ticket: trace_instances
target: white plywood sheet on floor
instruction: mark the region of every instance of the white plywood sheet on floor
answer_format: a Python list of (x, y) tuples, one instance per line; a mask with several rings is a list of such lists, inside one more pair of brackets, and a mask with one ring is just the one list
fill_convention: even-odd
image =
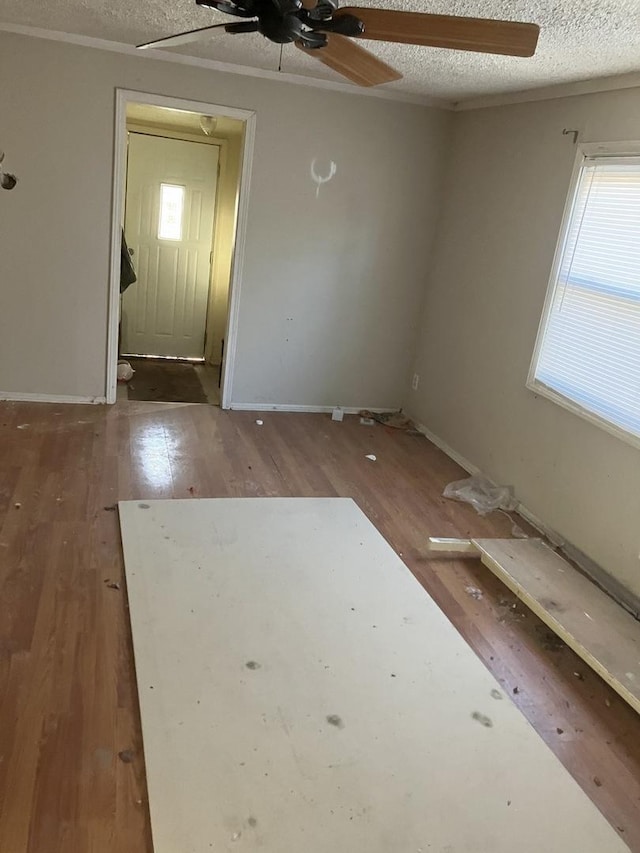
[(353, 501), (342, 499), (217, 499), (119, 503), (142, 721), (155, 853), (196, 853), (257, 850), (270, 853), (420, 853), (450, 851), (476, 853), (611, 853), (628, 849), (504, 693), (496, 681)]

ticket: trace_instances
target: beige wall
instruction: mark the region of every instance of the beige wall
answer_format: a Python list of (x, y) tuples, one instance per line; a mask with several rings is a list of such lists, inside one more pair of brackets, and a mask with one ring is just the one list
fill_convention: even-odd
[[(3, 148), (20, 181), (17, 189), (0, 197), (0, 392), (98, 396), (104, 395), (115, 88), (120, 87), (256, 110), (257, 131), (240, 310), (238, 350), (233, 402), (398, 406), (412, 362), (412, 345), (439, 202), (441, 164), (450, 116), (423, 107), (296, 86), (8, 34), (0, 34), (0, 108)], [(338, 174), (317, 196), (309, 174), (312, 158), (337, 162)]]
[(640, 451), (525, 388), (526, 380), (575, 155), (571, 137), (561, 135), (563, 127), (580, 129), (582, 141), (627, 140), (640, 139), (640, 89), (468, 112), (456, 115), (443, 210), (428, 287), (416, 371), (421, 375), (419, 391), (407, 393), (409, 411), (449, 445), (497, 481), (513, 484), (520, 499), (529, 509), (636, 594), (640, 594)]

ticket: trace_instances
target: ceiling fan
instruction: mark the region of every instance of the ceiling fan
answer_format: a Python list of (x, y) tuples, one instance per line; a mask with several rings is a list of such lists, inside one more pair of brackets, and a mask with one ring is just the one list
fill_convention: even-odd
[(540, 29), (536, 24), (359, 7), (338, 8), (338, 0), (196, 0), (196, 4), (244, 19), (200, 28), (138, 45), (139, 49), (172, 47), (207, 38), (212, 31), (221, 28), (232, 34), (258, 32), (271, 41), (281, 45), (293, 42), (300, 49), (315, 57), (334, 70), (361, 86), (373, 86), (401, 79), (400, 73), (351, 40), (361, 38), (398, 43), (526, 57), (534, 55)]

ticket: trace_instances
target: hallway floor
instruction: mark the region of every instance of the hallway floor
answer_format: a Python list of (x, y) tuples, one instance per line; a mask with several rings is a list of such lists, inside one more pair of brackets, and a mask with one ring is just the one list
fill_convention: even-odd
[(164, 359), (126, 357), (134, 370), (134, 376), (126, 383), (118, 383), (117, 400), (126, 399), (131, 401), (193, 403), (202, 403), (212, 405), (220, 405), (220, 390), (218, 386), (219, 367), (204, 363), (183, 362)]

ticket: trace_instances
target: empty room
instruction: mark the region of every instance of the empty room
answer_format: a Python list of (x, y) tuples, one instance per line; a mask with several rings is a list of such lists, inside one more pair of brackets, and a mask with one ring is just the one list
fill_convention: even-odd
[(353, 853), (640, 853), (640, 6), (627, 0), (609, 2), (366, 0), (353, 7), (326, 0), (129, 0), (63, 0), (54, 4), (2, 0), (0, 21), (0, 853)]

